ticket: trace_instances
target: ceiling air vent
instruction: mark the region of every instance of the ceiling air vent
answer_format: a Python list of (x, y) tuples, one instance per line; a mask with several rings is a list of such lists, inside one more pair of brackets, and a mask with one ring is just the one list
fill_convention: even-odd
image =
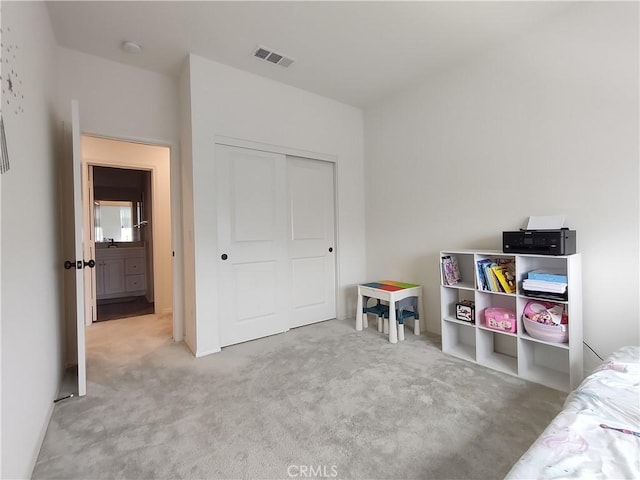
[(294, 59), (285, 56), (279, 53), (273, 51), (265, 47), (258, 46), (254, 51), (253, 55), (258, 58), (283, 67), (289, 67), (294, 61)]

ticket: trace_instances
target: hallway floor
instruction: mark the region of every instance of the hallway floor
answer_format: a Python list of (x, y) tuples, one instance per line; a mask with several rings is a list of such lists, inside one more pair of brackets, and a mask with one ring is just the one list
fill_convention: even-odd
[(115, 303), (106, 303), (97, 305), (97, 322), (100, 322), (109, 320), (133, 317), (152, 314), (154, 313), (154, 302), (148, 302), (144, 296), (140, 296), (138, 297), (131, 297)]

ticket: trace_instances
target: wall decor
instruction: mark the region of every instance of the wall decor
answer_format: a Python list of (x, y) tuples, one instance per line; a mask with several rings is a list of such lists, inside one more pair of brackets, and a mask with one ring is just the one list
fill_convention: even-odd
[[(4, 124), (2, 114), (2, 100), (5, 95), (0, 95), (0, 174), (2, 174), (9, 169), (8, 154), (5, 161), (5, 153), (6, 140), (4, 128)], [(0, 82), (2, 82), (2, 70), (3, 56), (2, 51), (4, 50), (4, 46), (2, 42), (2, 28), (0, 27)], [(1, 26), (1, 2), (0, 4), (0, 24)]]
[(22, 90), (22, 79), (18, 71), (19, 69), (16, 61), (19, 50), (18, 46), (10, 41), (11, 28), (4, 29), (0, 28), (0, 80), (1, 84), (0, 131), (0, 173), (4, 175), (10, 168), (8, 149), (4, 123), (4, 118), (8, 115), (20, 115), (24, 113), (23, 103), (24, 97)]

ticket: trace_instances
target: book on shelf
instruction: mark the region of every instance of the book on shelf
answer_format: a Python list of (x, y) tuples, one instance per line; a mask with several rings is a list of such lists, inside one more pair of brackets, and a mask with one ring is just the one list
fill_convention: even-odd
[(496, 288), (500, 288), (497, 285), (497, 280), (492, 272), (491, 267), (498, 265), (491, 259), (482, 259), (477, 262), (478, 289), (489, 291), (495, 291)]
[(555, 271), (547, 269), (541, 269), (528, 272), (527, 277), (532, 280), (541, 280), (549, 282), (564, 283), (568, 283), (568, 278), (566, 274), (560, 271)]
[(476, 275), (477, 277), (478, 289), (495, 292), (515, 293), (517, 285), (515, 277), (515, 264), (512, 258), (498, 258), (496, 259), (484, 259), (477, 261)]
[(499, 285), (496, 277), (494, 271), (493, 273), (492, 267), (497, 266), (496, 262), (490, 261), (483, 265), (484, 270), (486, 279), (487, 279), (488, 289), (493, 292), (500, 291)]
[(492, 272), (494, 273), (498, 281), (500, 286), (505, 293), (515, 293), (516, 287), (515, 275), (511, 268), (507, 265), (498, 265), (491, 267)]
[(557, 293), (563, 293), (566, 291), (568, 284), (566, 283), (553, 282), (541, 280), (524, 279), (523, 284), (523, 288), (527, 290), (532, 290), (537, 291)]
[(452, 255), (448, 255), (441, 258), (442, 276), (444, 285), (455, 285), (459, 282), (461, 278), (460, 273), (457, 257)]
[(488, 290), (488, 286), (484, 271), (484, 263), (490, 260), (481, 260), (477, 262), (476, 268), (477, 288), (480, 290)]

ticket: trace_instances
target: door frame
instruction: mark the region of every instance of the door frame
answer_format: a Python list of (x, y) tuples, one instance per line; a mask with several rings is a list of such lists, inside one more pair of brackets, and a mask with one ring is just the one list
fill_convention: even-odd
[[(132, 143), (165, 148), (169, 148), (169, 163), (170, 219), (172, 262), (171, 266), (172, 284), (172, 336), (174, 342), (184, 341), (184, 310), (182, 268), (182, 259), (180, 253), (182, 249), (181, 197), (182, 193), (180, 176), (179, 153), (177, 144), (167, 141), (137, 137), (113, 136), (87, 131), (81, 131), (81, 137), (91, 137), (118, 142)], [(158, 193), (155, 180), (157, 173), (154, 167), (145, 168), (139, 165), (129, 164), (115, 164), (103, 162), (89, 161), (85, 162), (84, 157), (81, 161), (83, 165), (101, 166), (115, 168), (128, 168), (138, 170), (151, 171), (152, 201), (154, 208)], [(157, 222), (152, 222), (153, 227), (152, 236), (156, 237)], [(158, 269), (154, 268), (154, 279)], [(155, 255), (155, 242), (154, 244), (154, 257)], [(93, 275), (95, 284), (95, 271)], [(156, 285), (154, 280), (154, 291)]]
[[(126, 163), (119, 164), (91, 161), (85, 162), (84, 157), (82, 163), (83, 169), (82, 173), (83, 191), (83, 209), (86, 209), (83, 218), (85, 222), (83, 244), (86, 258), (96, 259), (96, 253), (94, 227), (95, 218), (94, 217), (93, 204), (95, 196), (93, 167), (97, 167), (130, 170), (149, 173), (151, 180), (151, 195), (152, 227), (151, 234), (154, 240), (158, 234), (155, 214), (156, 208), (156, 200), (155, 183), (157, 179), (157, 169), (153, 167), (143, 167)], [(97, 294), (96, 290), (97, 284), (97, 267), (84, 274), (90, 275), (90, 294), (85, 288), (85, 305), (90, 304), (91, 309), (86, 308), (86, 312), (91, 311), (91, 315), (85, 315), (85, 325), (88, 326), (95, 322), (93, 317), (97, 318)], [(157, 269), (153, 267), (153, 297), (155, 302), (156, 285), (158, 277)], [(154, 262), (158, 255), (157, 243), (152, 241), (151, 256)], [(153, 313), (158, 314), (155, 308)]]

